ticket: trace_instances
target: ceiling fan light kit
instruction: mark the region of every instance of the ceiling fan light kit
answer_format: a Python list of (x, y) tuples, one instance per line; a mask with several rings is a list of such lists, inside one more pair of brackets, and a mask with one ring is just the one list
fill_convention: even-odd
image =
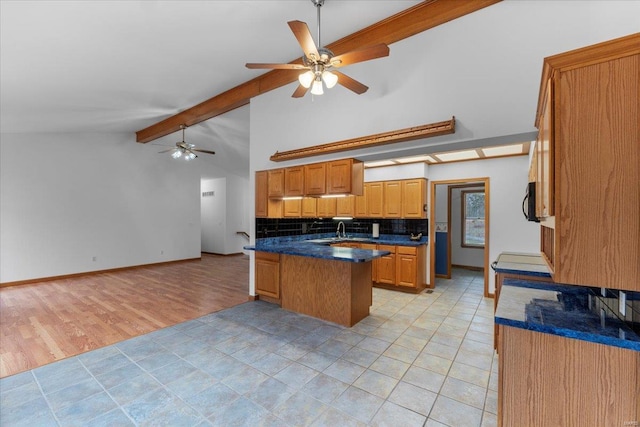
[(195, 148), (195, 145), (190, 143), (185, 142), (184, 133), (187, 126), (183, 124), (180, 127), (182, 131), (182, 140), (176, 143), (174, 148), (171, 148), (167, 150), (160, 151), (159, 153), (171, 152), (171, 157), (174, 159), (184, 159), (185, 161), (189, 161), (194, 159), (198, 157), (194, 152), (200, 152), (214, 155), (215, 153), (214, 151), (199, 149)]
[(313, 95), (322, 95), (324, 92), (323, 85), (330, 89), (338, 83), (358, 94), (366, 92), (368, 87), (338, 71), (331, 72), (331, 69), (355, 63), (388, 56), (389, 52), (388, 46), (382, 43), (357, 49), (337, 56), (329, 49), (322, 47), (321, 40), (320, 9), (325, 0), (310, 0), (317, 9), (317, 23), (318, 33), (316, 46), (306, 23), (299, 21), (289, 21), (288, 24), (303, 50), (302, 65), (298, 63), (279, 64), (267, 63), (247, 63), (246, 67), (252, 69), (276, 69), (296, 71), (306, 70), (297, 76), (299, 84), (291, 97), (303, 97), (310, 88)]

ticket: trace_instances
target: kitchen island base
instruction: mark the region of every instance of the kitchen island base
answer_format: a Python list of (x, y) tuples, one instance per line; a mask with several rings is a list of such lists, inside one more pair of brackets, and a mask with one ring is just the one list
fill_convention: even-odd
[(372, 262), (344, 262), (315, 258), (282, 254), (280, 258), (281, 308), (304, 314), (349, 327), (354, 325), (369, 315), (369, 309), (372, 303)]

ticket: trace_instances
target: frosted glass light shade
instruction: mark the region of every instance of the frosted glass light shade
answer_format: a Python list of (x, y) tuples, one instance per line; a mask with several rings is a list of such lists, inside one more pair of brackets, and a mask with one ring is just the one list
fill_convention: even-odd
[(300, 85), (308, 89), (311, 85), (315, 77), (315, 74), (310, 70), (299, 75), (298, 78)]
[(314, 95), (321, 95), (324, 93), (323, 90), (322, 80), (318, 79), (313, 82), (312, 90), (311, 88), (311, 93)]
[(328, 89), (330, 89), (334, 87), (338, 81), (338, 76), (335, 74), (329, 71), (324, 71), (322, 74), (322, 78)]
[(176, 150), (171, 154), (172, 158), (177, 159), (179, 159), (182, 155), (182, 151), (180, 150)]

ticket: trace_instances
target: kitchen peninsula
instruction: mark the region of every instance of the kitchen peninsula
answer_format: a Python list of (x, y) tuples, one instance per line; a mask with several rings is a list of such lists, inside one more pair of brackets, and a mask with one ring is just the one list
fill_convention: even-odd
[[(372, 239), (363, 237), (340, 238), (322, 237), (310, 239), (306, 236), (292, 236), (280, 238), (258, 239), (255, 246), (248, 246), (244, 248), (256, 251), (255, 273), (256, 277), (256, 290), (261, 299), (280, 304), (282, 308), (350, 327), (369, 315), (369, 308), (372, 303), (372, 266), (374, 260), (389, 255), (389, 251), (336, 246), (347, 242), (367, 244)], [(418, 246), (426, 244), (426, 238), (416, 242), (409, 241), (407, 237), (403, 236), (405, 245)]]

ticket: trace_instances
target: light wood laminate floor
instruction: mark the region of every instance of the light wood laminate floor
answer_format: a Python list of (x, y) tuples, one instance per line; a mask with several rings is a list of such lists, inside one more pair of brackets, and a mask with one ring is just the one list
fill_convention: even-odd
[(202, 259), (116, 271), (4, 288), (0, 289), (0, 377), (4, 377), (170, 326), (246, 302), (249, 294), (249, 256), (243, 255), (221, 256), (202, 253)]

